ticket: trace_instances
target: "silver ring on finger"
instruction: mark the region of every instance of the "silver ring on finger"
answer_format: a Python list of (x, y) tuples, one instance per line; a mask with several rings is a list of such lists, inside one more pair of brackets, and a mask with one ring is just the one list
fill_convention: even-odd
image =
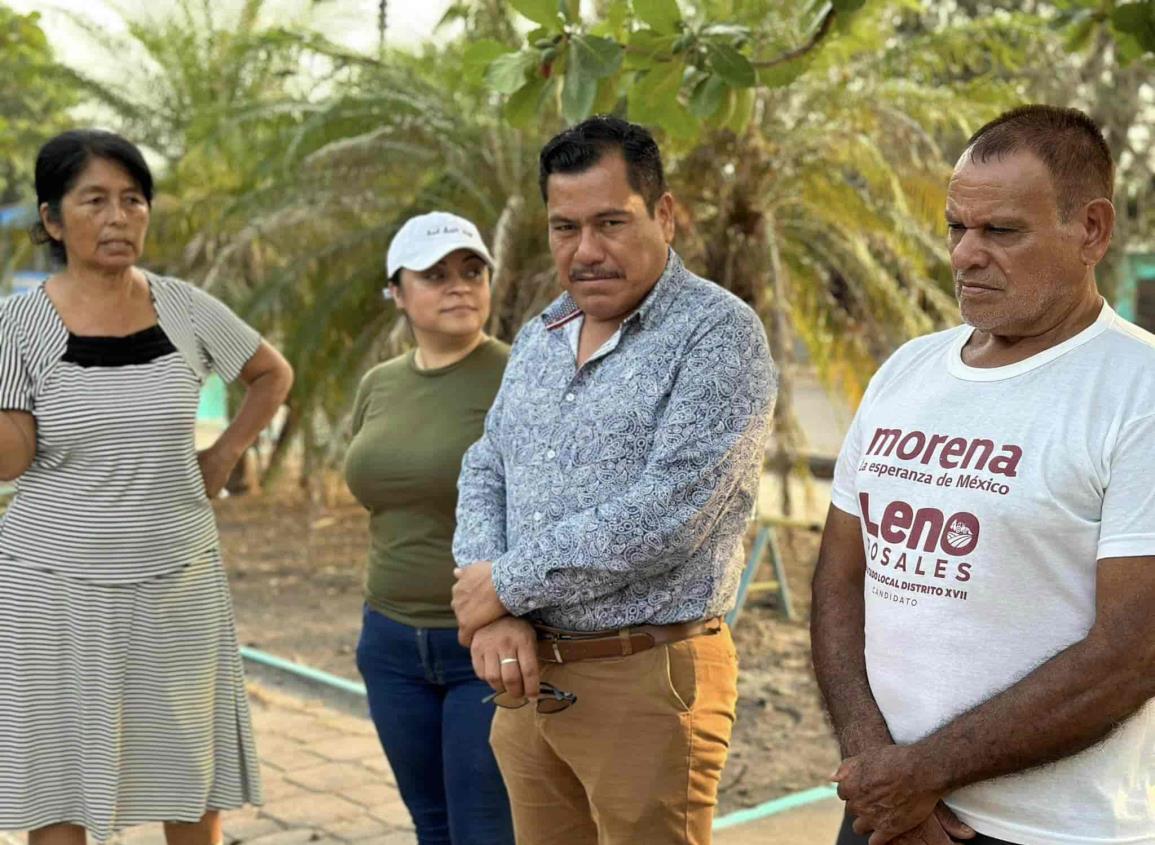
[(518, 658), (514, 657), (506, 657), (500, 659), (499, 663), (500, 665), (513, 664), (519, 663)]

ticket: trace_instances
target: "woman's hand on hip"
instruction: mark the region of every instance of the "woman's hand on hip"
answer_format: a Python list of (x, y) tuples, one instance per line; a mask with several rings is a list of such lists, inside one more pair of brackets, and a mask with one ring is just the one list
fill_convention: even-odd
[(216, 498), (224, 488), (239, 457), (225, 452), (214, 447), (210, 447), (197, 455), (206, 495), (210, 500)]
[(35, 460), (37, 431), (36, 421), (32, 414), (22, 411), (0, 410), (0, 481), (11, 481), (23, 474)]

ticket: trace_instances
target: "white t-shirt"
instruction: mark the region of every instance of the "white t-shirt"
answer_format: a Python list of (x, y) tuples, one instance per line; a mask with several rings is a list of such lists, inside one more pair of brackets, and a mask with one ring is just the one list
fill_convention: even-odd
[[(1125, 321), (1106, 305), (1094, 324), (1070, 340), (1014, 365), (980, 370), (963, 364), (961, 350), (973, 331), (966, 326), (917, 339), (900, 348), (873, 378), (844, 444), (834, 478), (833, 503), (861, 520), (868, 561), (865, 594), (865, 656), (871, 688), (897, 743), (912, 743), (1010, 686), (1063, 649), (1084, 638), (1094, 622), (1097, 560), (1107, 558), (1155, 555), (1155, 337)], [(1025, 845), (1068, 845), (1072, 843), (1155, 843), (1155, 701), (1150, 702), (1100, 744), (1057, 763), (963, 788), (946, 799), (962, 819), (983, 834)]]

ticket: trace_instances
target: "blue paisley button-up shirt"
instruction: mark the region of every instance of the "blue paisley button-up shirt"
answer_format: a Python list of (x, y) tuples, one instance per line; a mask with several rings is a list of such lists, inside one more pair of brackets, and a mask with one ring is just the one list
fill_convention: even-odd
[(579, 369), (574, 344), (582, 314), (567, 293), (519, 333), (482, 438), (464, 455), (453, 552), (460, 566), (491, 559), (495, 589), (509, 612), (564, 629), (594, 631), (647, 623), (668, 624), (722, 615), (733, 606), (743, 559), (741, 539), (755, 500), (776, 390), (776, 378), (763, 326), (753, 310), (726, 290), (689, 272), (672, 250), (665, 272), (646, 299), (606, 344)]

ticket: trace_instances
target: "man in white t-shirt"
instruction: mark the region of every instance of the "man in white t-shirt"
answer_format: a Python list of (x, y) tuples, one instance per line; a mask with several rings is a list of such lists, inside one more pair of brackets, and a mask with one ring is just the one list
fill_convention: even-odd
[(974, 134), (951, 179), (946, 210), (951, 258), (964, 326), (914, 340), (897, 351), (873, 377), (840, 455), (814, 586), (812, 634), (815, 667), (841, 746), (843, 762), (834, 777), (848, 810), (839, 844), (896, 842), (941, 845), (955, 839), (1021, 845), (1138, 845), (1155, 842), (1155, 339), (1118, 316), (1097, 292), (1094, 270), (1108, 250), (1115, 217), (1111, 153), (1094, 123), (1079, 111), (1031, 105), (1005, 114)]

